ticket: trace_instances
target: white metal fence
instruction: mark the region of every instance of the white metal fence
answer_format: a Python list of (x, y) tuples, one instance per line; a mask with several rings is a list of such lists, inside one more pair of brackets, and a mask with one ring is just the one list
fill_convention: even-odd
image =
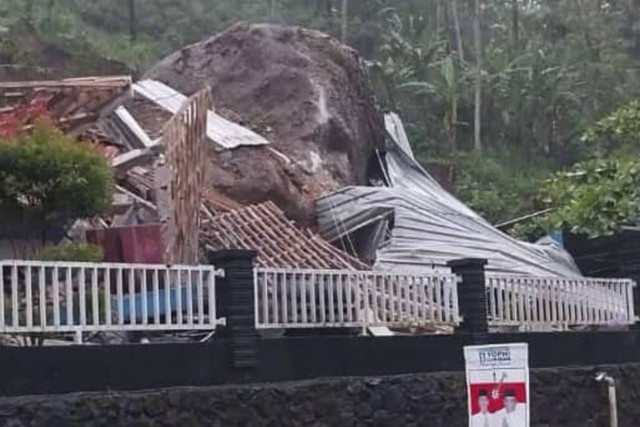
[[(0, 333), (53, 333), (142, 330), (146, 331), (197, 330), (212, 330), (223, 321), (216, 314), (216, 278), (223, 274), (210, 265), (185, 266), (17, 261), (0, 261)], [(453, 326), (460, 322), (457, 288), (458, 277), (448, 273), (402, 274), (385, 272), (333, 270), (256, 269), (254, 282), (256, 326), (261, 329), (354, 327), (361, 328), (369, 326), (404, 327)], [(564, 329), (585, 325), (630, 324), (635, 322), (632, 279), (571, 279), (523, 277), (486, 273), (487, 307), (490, 325), (497, 327), (512, 326), (527, 330)]]
[(221, 275), (211, 266), (182, 266), (88, 263), (13, 261), (0, 261), (0, 333), (78, 332), (142, 330), (213, 330), (219, 322), (216, 316), (215, 289), (216, 276)]
[(634, 281), (627, 279), (606, 279), (586, 278), (574, 279), (523, 277), (486, 273), (487, 293), (487, 307), (490, 326), (518, 326), (528, 330), (551, 329), (567, 329), (574, 326), (618, 324), (630, 324), (635, 322), (633, 295)]
[(256, 269), (255, 285), (256, 305), (256, 324), (259, 329), (286, 328), (393, 326), (423, 326), (431, 324), (455, 325), (459, 322), (457, 289), (457, 279), (456, 275), (435, 273), (422, 275), (401, 274), (366, 271), (304, 270)]

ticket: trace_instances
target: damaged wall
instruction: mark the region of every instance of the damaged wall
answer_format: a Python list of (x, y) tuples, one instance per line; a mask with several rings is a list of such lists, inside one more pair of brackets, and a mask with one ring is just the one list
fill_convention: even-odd
[(159, 80), (188, 96), (206, 85), (211, 87), (216, 111), (256, 131), (271, 141), (269, 146), (247, 147), (221, 152), (210, 146), (207, 169), (207, 184), (244, 204), (272, 200), (292, 218), (308, 223), (314, 221), (314, 199), (332, 190), (348, 185), (366, 183), (368, 161), (374, 147), (381, 147), (384, 142), (383, 119), (376, 106), (361, 59), (356, 52), (324, 34), (299, 28), (265, 24), (240, 23), (214, 37), (186, 47), (168, 56), (143, 77)]

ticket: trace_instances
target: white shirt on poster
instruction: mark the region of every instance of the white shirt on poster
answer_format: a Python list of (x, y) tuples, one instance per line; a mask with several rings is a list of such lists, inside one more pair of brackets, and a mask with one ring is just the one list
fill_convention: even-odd
[(497, 417), (496, 419), (496, 414), (488, 413), (483, 413), (482, 412), (472, 415), (470, 427), (501, 427), (496, 423)]
[(496, 412), (495, 415), (497, 422), (494, 427), (527, 427), (526, 422), (526, 409), (524, 404), (518, 403), (516, 406), (514, 411), (509, 413), (504, 408)]

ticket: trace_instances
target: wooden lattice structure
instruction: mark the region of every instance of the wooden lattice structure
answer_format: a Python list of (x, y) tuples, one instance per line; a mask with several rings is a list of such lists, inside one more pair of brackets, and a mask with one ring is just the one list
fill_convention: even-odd
[(207, 111), (213, 108), (209, 88), (200, 91), (188, 99), (182, 107), (170, 120), (165, 127), (162, 138), (162, 143), (165, 155), (158, 165), (155, 175), (156, 195), (159, 215), (165, 247), (164, 262), (193, 264), (198, 261), (198, 248), (199, 214), (204, 184), (204, 163)]
[(203, 245), (212, 250), (233, 249), (250, 249), (258, 251), (257, 263), (258, 267), (275, 268), (324, 269), (347, 270), (367, 270), (371, 268), (355, 258), (331, 245), (316, 234), (296, 227), (272, 201), (232, 210), (218, 215), (203, 223), (200, 235)]

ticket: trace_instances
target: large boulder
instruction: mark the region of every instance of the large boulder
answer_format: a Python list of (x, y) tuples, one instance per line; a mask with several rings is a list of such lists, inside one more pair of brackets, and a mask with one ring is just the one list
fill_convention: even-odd
[(265, 24), (240, 23), (213, 37), (186, 47), (168, 56), (147, 72), (144, 78), (157, 79), (186, 94), (192, 94), (207, 84), (211, 89), (216, 110), (221, 114), (257, 131), (272, 142), (269, 146), (245, 147), (224, 151), (211, 147), (207, 168), (207, 185), (244, 204), (273, 200), (291, 217), (306, 225), (314, 222), (314, 200), (325, 193), (347, 185), (366, 184), (368, 165), (374, 149), (384, 144), (383, 120), (368, 82), (363, 62), (356, 52), (323, 33), (294, 27)]

